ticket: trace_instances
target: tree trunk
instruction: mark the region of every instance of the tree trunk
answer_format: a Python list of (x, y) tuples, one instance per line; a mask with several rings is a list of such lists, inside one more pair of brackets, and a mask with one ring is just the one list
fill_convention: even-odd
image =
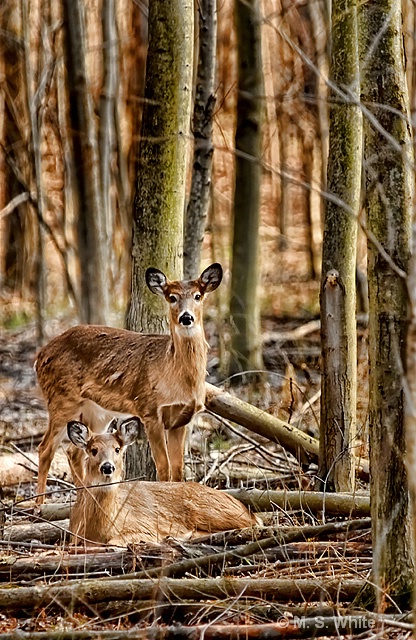
[[(103, 54), (103, 64), (104, 80), (100, 100), (100, 129), (99, 134), (103, 211), (104, 232), (106, 245), (110, 247), (111, 230), (113, 226), (113, 207), (111, 195), (111, 188), (114, 182), (113, 169), (117, 144), (116, 137), (115, 115), (117, 84), (117, 75), (119, 71), (118, 60), (118, 42), (115, 13), (115, 0), (104, 0), (102, 8)], [(111, 274), (109, 268), (107, 274)]]
[(103, 204), (97, 126), (92, 97), (89, 87), (86, 69), (86, 44), (84, 4), (81, 0), (65, 0), (65, 20), (68, 27), (68, 53), (67, 66), (70, 97), (70, 118), (73, 131), (73, 141), (77, 181), (79, 186), (80, 204), (78, 215), (78, 237), (81, 274), (81, 320), (87, 323), (106, 323), (108, 316), (109, 297), (108, 286), (108, 271), (109, 257), (108, 244), (105, 231), (105, 214)]
[[(416, 475), (415, 471), (416, 467), (416, 257), (415, 253), (416, 243), (416, 221), (414, 218), (412, 232), (412, 255), (408, 283), (410, 308), (409, 311), (410, 321), (407, 336), (407, 363), (405, 411), (406, 445), (407, 449), (406, 456), (406, 462), (411, 502), (411, 508), (413, 532), (413, 548), (416, 549)], [(413, 585), (413, 619), (416, 619), (416, 599), (415, 588)]]
[(236, 170), (234, 200), (234, 230), (230, 314), (234, 327), (230, 365), (230, 373), (248, 369), (263, 369), (260, 331), (260, 313), (257, 290), (259, 274), (258, 261), (258, 244), (261, 170), (260, 163), (264, 106), (262, 101), (264, 96), (261, 51), (261, 33), (260, 8), (258, 0), (237, 0), (235, 7), (238, 59), (238, 82), (237, 125), (235, 138), (236, 158)]
[[(331, 107), (328, 170), (327, 182), (329, 191), (343, 201), (345, 208), (327, 200), (325, 216), (321, 288), (321, 324), (323, 366), (321, 408), (320, 443), (320, 466), (319, 475), (326, 489), (338, 491), (352, 491), (354, 487), (354, 442), (356, 427), (356, 299), (355, 284), (357, 228), (356, 217), (359, 211), (361, 180), (362, 136), (362, 117), (360, 108), (349, 101), (347, 96), (344, 101), (333, 95), (335, 102)], [(332, 81), (339, 87), (347, 87), (356, 100), (359, 93), (359, 67), (356, 0), (339, 0), (332, 3), (332, 50), (331, 73)]]
[(217, 5), (216, 0), (201, 0), (198, 6), (199, 20), (199, 56), (193, 122), (194, 146), (192, 181), (185, 222), (184, 249), (184, 279), (193, 279), (199, 277), (203, 239), (210, 200), (213, 148), (212, 132), (213, 128), (213, 116), (215, 104), (216, 56), (217, 26)]
[(393, 597), (402, 608), (408, 606), (413, 582), (414, 563), (407, 477), (404, 460), (405, 446), (403, 369), (405, 365), (407, 306), (406, 282), (401, 274), (408, 272), (410, 251), (413, 185), (413, 158), (407, 89), (405, 80), (401, 6), (400, 0), (381, 0), (362, 4), (359, 14), (362, 61), (362, 103), (370, 106), (364, 127), (368, 230), (375, 236), (394, 263), (393, 267), (370, 242), (368, 246), (369, 278), (369, 357), (370, 369), (369, 392), (370, 454), (370, 481), (373, 547), (374, 551), (372, 576), (378, 608), (382, 610)]
[[(159, 297), (150, 293), (145, 282), (145, 270), (151, 266), (161, 269), (170, 278), (180, 278), (182, 274), (183, 219), (185, 195), (186, 164), (191, 108), (191, 98), (193, 63), (193, 2), (189, 0), (152, 0), (149, 4), (149, 45), (146, 66), (145, 104), (143, 114), (140, 147), (140, 166), (137, 178), (137, 187), (133, 210), (133, 250), (131, 299), (126, 322), (128, 329), (153, 333), (166, 333), (168, 329), (166, 312)], [(140, 477), (155, 480), (156, 473), (148, 441), (130, 446), (126, 458), (126, 477)]]

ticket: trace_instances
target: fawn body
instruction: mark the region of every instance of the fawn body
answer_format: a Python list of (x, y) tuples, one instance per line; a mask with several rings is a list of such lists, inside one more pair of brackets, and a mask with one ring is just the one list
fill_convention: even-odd
[[(169, 282), (161, 271), (148, 268), (145, 281), (152, 292), (164, 298), (169, 305), (170, 335), (139, 334), (135, 332), (102, 326), (84, 325), (75, 326), (54, 339), (39, 352), (35, 366), (40, 386), (46, 399), (49, 413), (49, 423), (39, 447), (38, 495), (45, 493), (47, 476), (53, 456), (64, 436), (67, 422), (83, 418), (94, 432), (101, 432), (111, 416), (119, 414), (138, 415), (143, 421), (160, 481), (180, 481), (182, 477), (184, 441), (187, 426), (194, 414), (204, 407), (207, 349), (202, 318), (204, 295), (216, 289), (222, 280), (222, 267), (218, 264), (212, 264), (196, 280)], [(68, 456), (75, 484), (82, 483), (82, 457), (78, 449), (70, 448)], [(43, 503), (43, 496), (38, 496), (38, 503)]]
[(84, 543), (84, 539), (99, 543), (110, 543), (124, 546), (133, 542), (158, 542), (168, 536), (183, 539), (225, 530), (245, 527), (262, 523), (242, 503), (223, 492), (192, 482), (179, 483), (134, 481), (123, 484), (115, 484), (123, 478), (123, 449), (135, 440), (140, 422), (136, 417), (123, 420), (116, 431), (112, 433), (112, 423), (106, 433), (95, 435), (83, 423), (72, 421), (68, 423), (68, 435), (74, 445), (84, 451), (86, 455), (84, 481), (86, 488), (78, 489), (76, 502), (71, 512), (70, 527), (74, 543)]

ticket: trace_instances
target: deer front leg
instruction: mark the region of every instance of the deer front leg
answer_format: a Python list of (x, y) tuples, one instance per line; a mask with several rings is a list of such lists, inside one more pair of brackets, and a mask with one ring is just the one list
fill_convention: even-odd
[(167, 482), (171, 480), (171, 470), (165, 436), (165, 430), (162, 422), (155, 423), (145, 423), (145, 428), (152, 454), (156, 467), (159, 481)]
[(173, 429), (167, 430), (167, 444), (169, 459), (171, 467), (171, 479), (175, 482), (181, 482), (183, 479), (184, 446), (186, 434), (186, 426)]

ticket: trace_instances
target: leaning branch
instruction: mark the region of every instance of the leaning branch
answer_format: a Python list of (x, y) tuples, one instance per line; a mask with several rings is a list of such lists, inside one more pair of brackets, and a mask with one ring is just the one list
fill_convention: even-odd
[[(206, 393), (205, 406), (212, 412), (222, 417), (235, 422), (255, 433), (279, 444), (292, 454), (302, 464), (307, 464), (312, 461), (317, 462), (319, 457), (319, 441), (294, 426), (273, 416), (250, 404), (245, 402), (234, 396), (217, 388), (206, 382)], [(367, 480), (369, 474), (368, 461), (355, 459), (357, 466), (357, 472), (360, 477)]]

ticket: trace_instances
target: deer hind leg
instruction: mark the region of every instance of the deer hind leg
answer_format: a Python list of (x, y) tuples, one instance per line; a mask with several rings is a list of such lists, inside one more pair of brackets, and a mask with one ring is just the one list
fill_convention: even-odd
[(47, 478), (53, 458), (58, 447), (64, 438), (66, 425), (69, 420), (78, 418), (77, 410), (73, 403), (62, 409), (62, 401), (59, 407), (59, 411), (55, 410), (54, 405), (49, 405), (49, 423), (46, 431), (39, 446), (39, 461), (37, 491), (38, 496), (36, 499), (38, 506), (44, 503), (45, 496), (39, 494), (44, 494), (46, 490)]
[(44, 494), (46, 490), (47, 478), (54, 455), (64, 436), (64, 430), (60, 429), (58, 432), (54, 427), (54, 423), (50, 421), (48, 429), (45, 433), (39, 446), (39, 466), (38, 471), (37, 496), (36, 501), (38, 505), (43, 504), (45, 498)]
[(167, 443), (169, 459), (171, 467), (171, 479), (175, 482), (181, 482), (183, 478), (184, 446), (186, 434), (186, 426), (182, 426), (167, 431)]

